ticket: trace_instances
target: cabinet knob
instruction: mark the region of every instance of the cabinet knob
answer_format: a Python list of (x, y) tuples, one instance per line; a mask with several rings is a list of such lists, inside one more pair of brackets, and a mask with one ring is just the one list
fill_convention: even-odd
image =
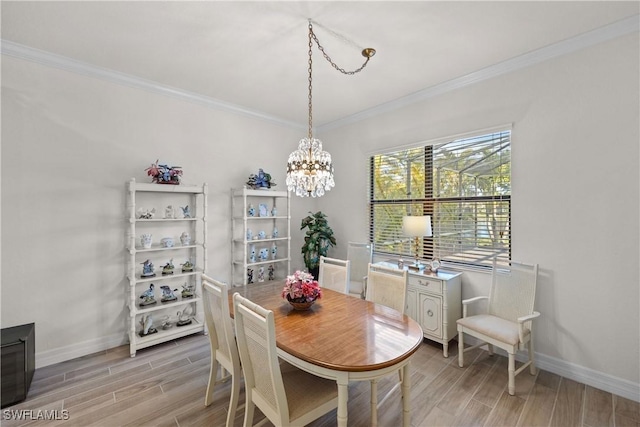
[(429, 317), (433, 317), (433, 313), (434, 314), (432, 310), (428, 309), (430, 310), (427, 310), (427, 314)]

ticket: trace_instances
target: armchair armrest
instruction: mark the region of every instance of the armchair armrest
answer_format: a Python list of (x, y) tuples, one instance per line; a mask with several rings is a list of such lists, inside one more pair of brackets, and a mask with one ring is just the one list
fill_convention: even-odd
[(468, 299), (462, 301), (463, 307), (463, 318), (467, 317), (467, 306), (473, 303), (483, 300), (488, 300), (488, 296), (477, 296), (479, 297), (475, 297)]
[(539, 312), (534, 311), (532, 314), (520, 317), (517, 320), (518, 324), (519, 336), (520, 343), (524, 343), (524, 327), (525, 323), (529, 322), (536, 318), (540, 316)]

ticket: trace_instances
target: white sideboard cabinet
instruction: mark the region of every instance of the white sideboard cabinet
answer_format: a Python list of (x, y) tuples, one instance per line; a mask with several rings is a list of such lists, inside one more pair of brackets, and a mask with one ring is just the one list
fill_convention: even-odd
[[(417, 271), (409, 269), (405, 266), (409, 273), (405, 313), (419, 323), (423, 330), (424, 338), (443, 344), (443, 356), (448, 358), (448, 344), (450, 340), (457, 336), (457, 330), (456, 321), (462, 316), (461, 301), (461, 273), (451, 272), (440, 270), (436, 273), (428, 271)], [(398, 269), (398, 263), (385, 261), (376, 264)]]

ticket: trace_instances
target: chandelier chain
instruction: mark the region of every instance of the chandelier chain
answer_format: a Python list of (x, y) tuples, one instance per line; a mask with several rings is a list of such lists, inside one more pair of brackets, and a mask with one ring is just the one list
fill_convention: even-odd
[(311, 21), (309, 21), (310, 41), (312, 36), (319, 49), (322, 53), (325, 59), (337, 70), (342, 73), (346, 75), (353, 75), (361, 71), (365, 68), (373, 54), (375, 54), (375, 50), (371, 53), (365, 54), (363, 50), (363, 55), (366, 56), (366, 60), (360, 67), (355, 70), (351, 71), (347, 71), (337, 65), (325, 51), (323, 46), (320, 43), (317, 37), (313, 31)]
[(312, 38), (313, 33), (312, 26), (311, 22), (309, 20), (308, 53), (308, 80), (309, 84), (308, 89), (309, 90), (308, 95), (308, 136), (311, 141), (312, 138), (312, 49), (313, 45)]

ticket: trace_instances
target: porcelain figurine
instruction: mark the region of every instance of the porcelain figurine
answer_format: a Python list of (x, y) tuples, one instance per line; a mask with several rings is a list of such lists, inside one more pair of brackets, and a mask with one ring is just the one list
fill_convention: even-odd
[(138, 218), (141, 219), (152, 219), (154, 216), (156, 211), (154, 207), (151, 210), (143, 208), (139, 208), (141, 209), (138, 209)]
[(153, 263), (149, 260), (148, 259), (142, 263), (143, 267), (141, 277), (144, 278), (151, 277), (155, 277), (154, 267)]
[(146, 233), (141, 235), (140, 240), (140, 241), (142, 248), (147, 249), (151, 248), (152, 242), (152, 234)]
[(183, 326), (191, 324), (192, 322), (191, 318), (193, 317), (193, 309), (192, 304), (190, 304), (185, 307), (183, 311), (177, 313), (178, 317), (177, 326)]
[(274, 267), (273, 264), (270, 264), (268, 267), (268, 280), (271, 281), (275, 279), (274, 271)]
[(272, 237), (275, 238), (279, 237), (278, 236), (278, 230), (276, 226), (274, 226), (272, 233)]
[(187, 260), (185, 263), (181, 264), (182, 268), (182, 272), (192, 272), (194, 269), (194, 264), (190, 261), (192, 260)]
[(183, 291), (182, 289), (181, 295), (183, 299), (186, 299), (194, 297), (195, 293), (195, 284), (187, 284), (186, 282), (182, 285)]
[(274, 242), (271, 247), (271, 259), (274, 260), (277, 258), (277, 246), (275, 242)]
[(144, 336), (155, 333), (158, 331), (153, 327), (153, 320), (151, 315), (146, 315), (140, 319), (141, 326), (142, 328), (140, 332), (140, 336)]
[(169, 286), (165, 285), (161, 286), (162, 293), (161, 302), (168, 302), (177, 300), (177, 298), (174, 292), (176, 290), (172, 290)]
[(173, 327), (173, 323), (171, 320), (170, 316), (166, 315), (162, 317), (161, 322), (161, 327), (163, 330), (167, 330)]
[(191, 218), (191, 211), (189, 206), (187, 205), (184, 207), (180, 207), (183, 213), (183, 217), (186, 218)]
[(272, 207), (271, 214), (273, 217), (277, 216), (277, 209), (275, 205)]
[(180, 239), (181, 243), (183, 246), (187, 246), (191, 244), (191, 237), (189, 233), (185, 231), (181, 234)]
[(175, 272), (174, 271), (173, 259), (172, 259), (163, 266), (162, 273), (163, 277), (165, 275), (171, 275)]
[(260, 261), (266, 261), (268, 258), (269, 254), (269, 250), (266, 248), (262, 248), (259, 252), (259, 257)]
[(247, 231), (246, 240), (249, 241), (253, 239), (253, 233), (251, 229), (247, 229)]
[(250, 204), (247, 213), (249, 217), (254, 217), (256, 212), (255, 213), (255, 209), (253, 205), (254, 204)]
[(165, 214), (164, 218), (167, 219), (173, 219), (174, 217), (174, 210), (172, 205), (168, 205), (165, 209)]
[(261, 239), (265, 239), (266, 237), (266, 232), (264, 230), (260, 230), (258, 234), (258, 238)]
[(142, 307), (154, 304), (156, 303), (154, 289), (154, 284), (150, 284), (149, 289), (145, 290), (145, 291), (140, 297), (142, 300), (139, 305)]
[(258, 271), (258, 282), (264, 282), (265, 278), (264, 277), (264, 267), (260, 267)]
[(170, 237), (166, 237), (161, 239), (161, 243), (162, 247), (169, 248), (174, 247), (174, 239)]
[(247, 283), (249, 284), (253, 283), (253, 269), (249, 268), (247, 268)]
[(256, 250), (255, 245), (251, 244), (249, 248), (249, 262), (254, 263), (256, 262)]

